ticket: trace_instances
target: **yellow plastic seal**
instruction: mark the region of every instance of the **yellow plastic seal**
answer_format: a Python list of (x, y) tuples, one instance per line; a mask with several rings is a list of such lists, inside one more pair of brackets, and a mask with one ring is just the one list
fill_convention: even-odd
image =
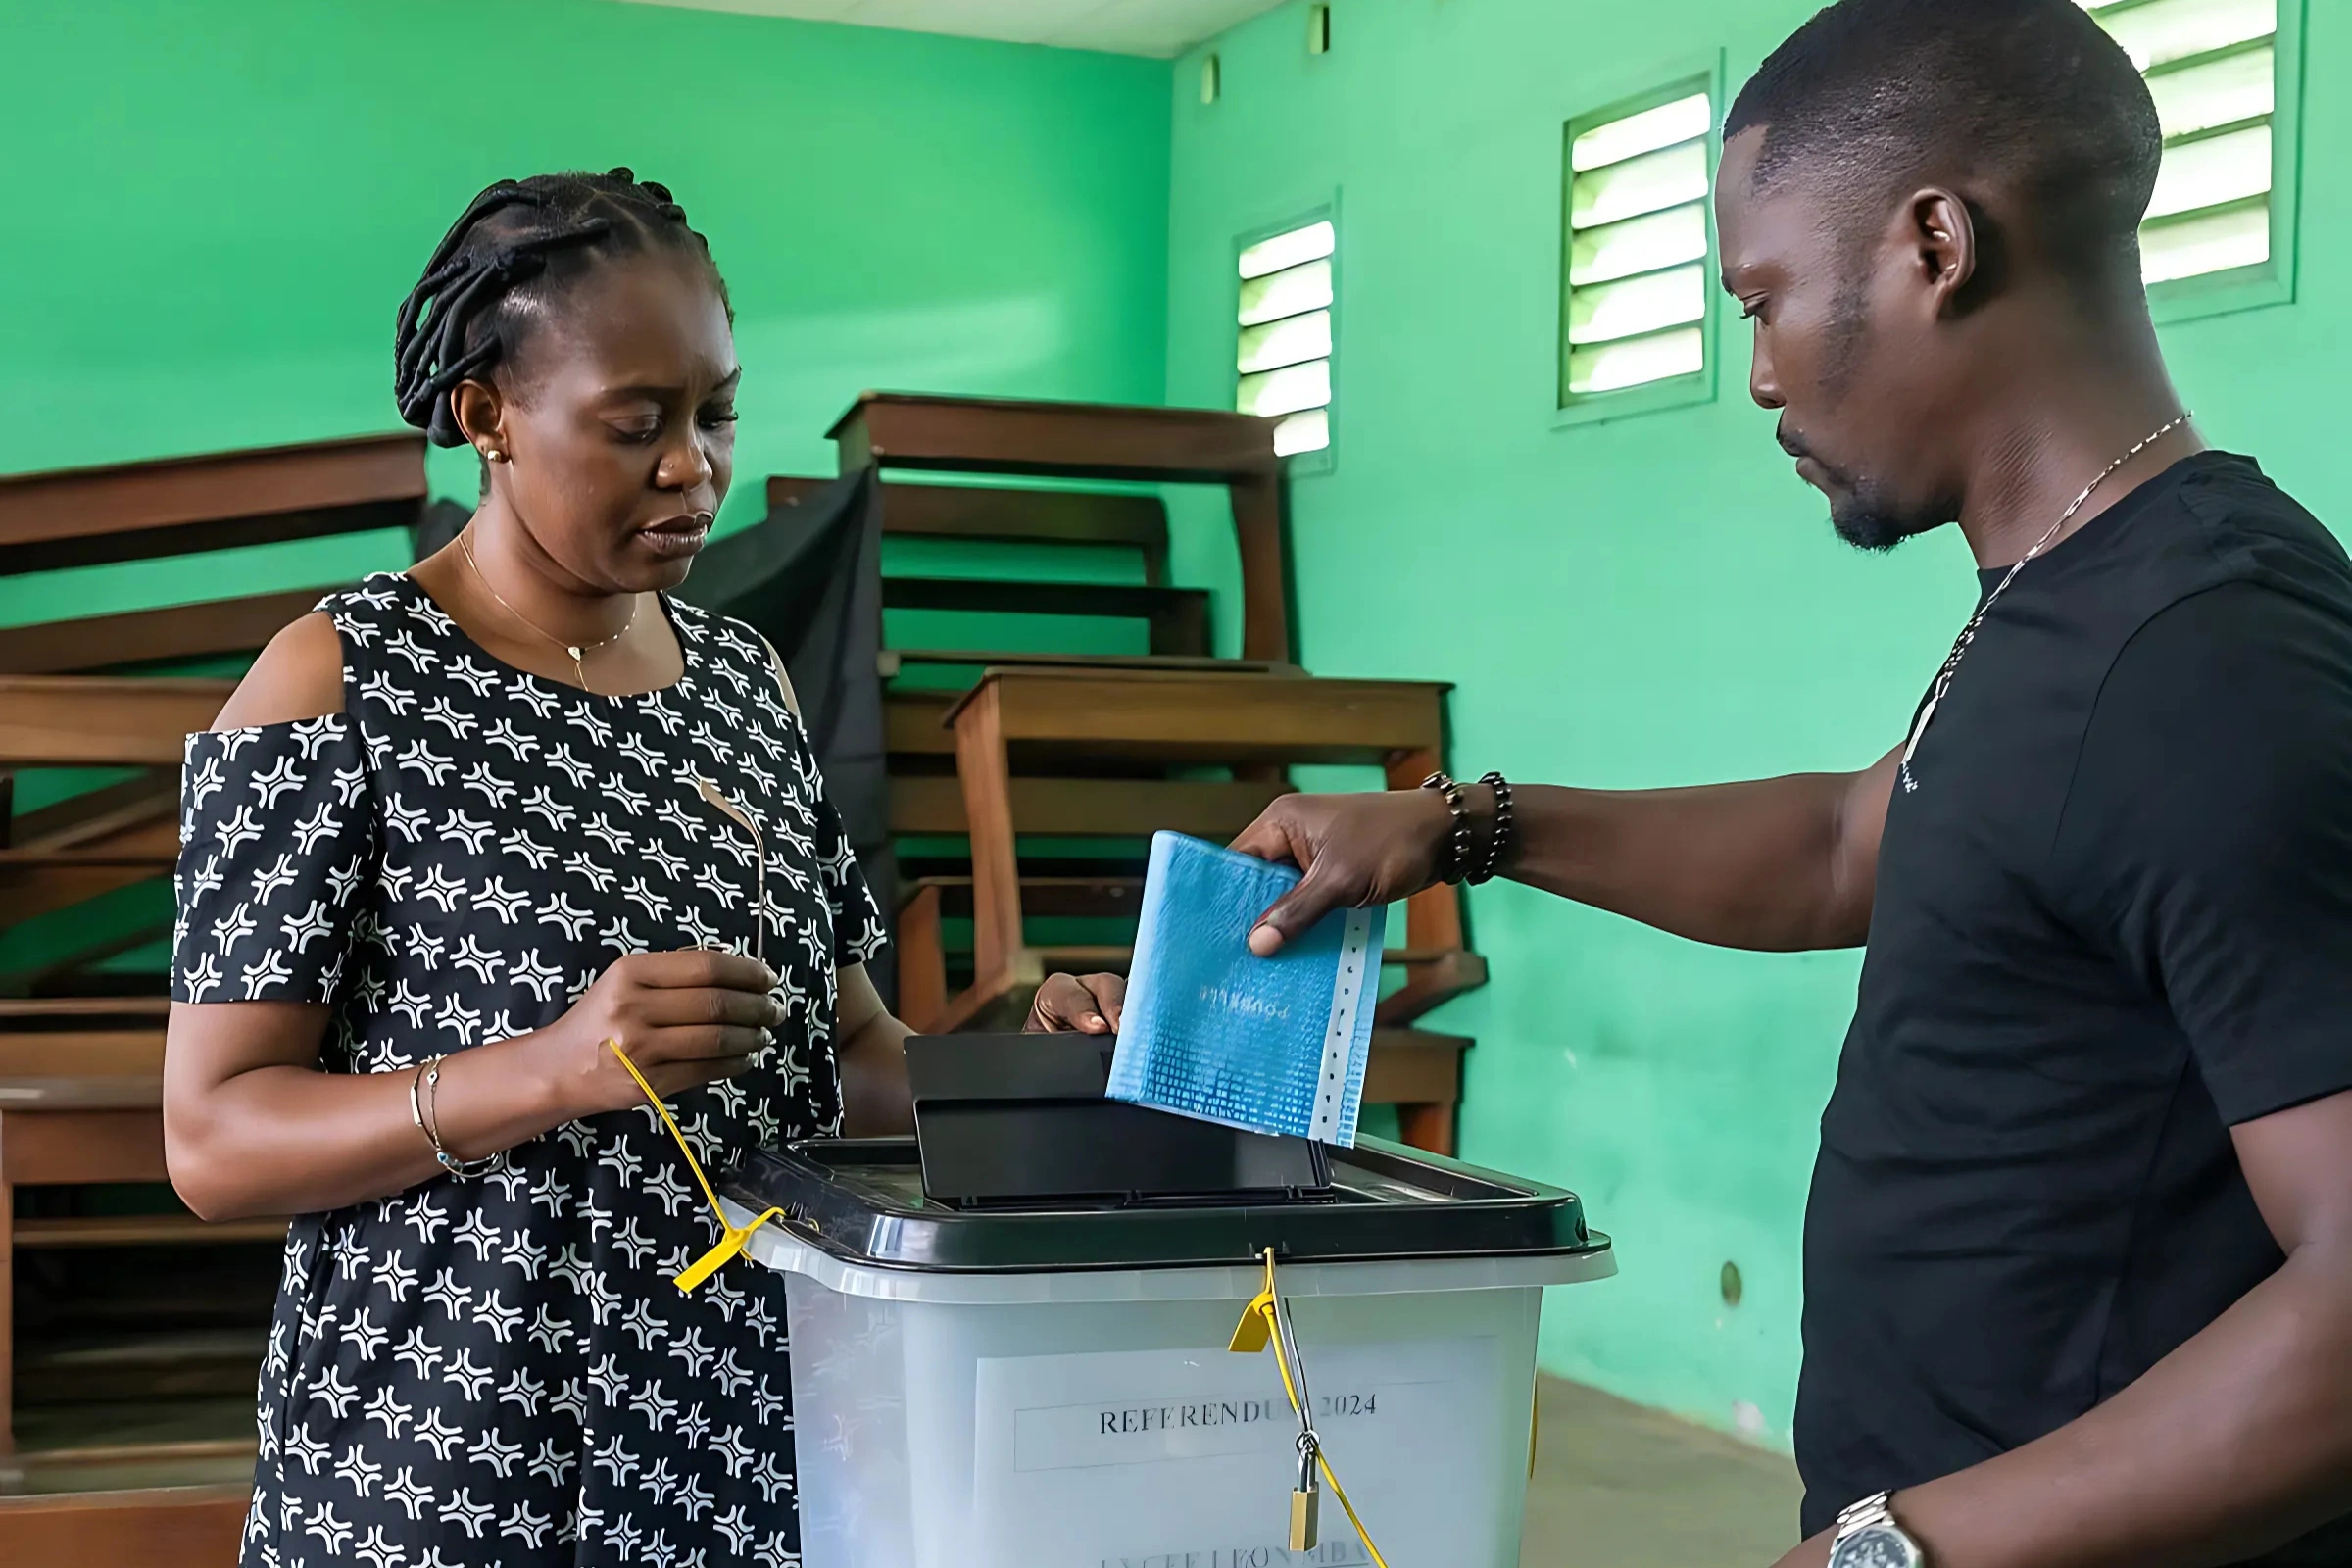
[[(1228, 1346), (1230, 1352), (1255, 1354), (1270, 1347), (1274, 1348), (1286, 1396), (1292, 1408), (1311, 1437), (1312, 1418), (1302, 1405), (1298, 1383), (1294, 1381), (1291, 1359), (1298, 1347), (1285, 1345), (1276, 1283), (1275, 1250), (1267, 1247), (1262, 1253), (1264, 1272), (1262, 1290), (1248, 1303)], [(1376, 1568), (1389, 1568), (1317, 1442), (1312, 1450), (1315, 1468), (1338, 1499)], [(1294, 1530), (1300, 1522), (1298, 1498), (1305, 1494), (1294, 1494)], [(1299, 1379), (1305, 1377), (1301, 1361)], [(1310, 1549), (1295, 1545), (1294, 1550)]]
[(605, 1042), (638, 1085), (677, 1144), (722, 1233), (719, 1242), (674, 1279), (680, 1292), (691, 1292), (743, 1250), (754, 1231), (783, 1214), (782, 1208), (769, 1207), (742, 1227), (728, 1225), (724, 1212), (697, 1157), (663, 1102), (615, 1039), (608, 1038)]

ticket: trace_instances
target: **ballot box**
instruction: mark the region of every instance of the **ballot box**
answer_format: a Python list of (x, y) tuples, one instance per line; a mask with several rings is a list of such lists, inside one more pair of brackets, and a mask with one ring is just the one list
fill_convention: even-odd
[[(1609, 1238), (1588, 1229), (1575, 1195), (1372, 1139), (1345, 1151), (1211, 1127), (1086, 1095), (1084, 1055), (1077, 1075), (1029, 1098), (967, 1101), (917, 1092), (921, 1138), (808, 1142), (753, 1155), (725, 1184), (733, 1224), (775, 1206), (784, 1218), (753, 1232), (749, 1260), (785, 1273), (804, 1568), (1249, 1568), (1373, 1561), (1326, 1487), (1313, 1547), (1290, 1546), (1300, 1427), (1273, 1352), (1235, 1353), (1235, 1328), (1264, 1284), (1268, 1248), (1321, 1449), (1391, 1568), (1515, 1568), (1531, 1450), (1536, 1344), (1544, 1289), (1613, 1274)], [(984, 1047), (962, 1062), (991, 1095), (1005, 1092)]]

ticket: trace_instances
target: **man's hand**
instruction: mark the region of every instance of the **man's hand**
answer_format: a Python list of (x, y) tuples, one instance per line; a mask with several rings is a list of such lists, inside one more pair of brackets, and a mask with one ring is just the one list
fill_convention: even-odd
[(1288, 795), (1277, 799), (1231, 844), (1233, 849), (1270, 860), (1292, 862), (1305, 873), (1300, 883), (1267, 908), (1249, 937), (1252, 953), (1268, 957), (1334, 908), (1379, 906), (1418, 893), (1435, 881), (1439, 854), (1451, 828), (1451, 814), (1443, 796), (1433, 789), (1369, 793)]

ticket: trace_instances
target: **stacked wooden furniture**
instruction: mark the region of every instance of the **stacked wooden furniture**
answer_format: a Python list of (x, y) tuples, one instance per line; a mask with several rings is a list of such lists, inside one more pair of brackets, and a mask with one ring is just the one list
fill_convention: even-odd
[[(91, 1189), (166, 1182), (160, 1105), (166, 976), (159, 970), (118, 974), (107, 961), (169, 939), (171, 898), (161, 889), (148, 907), (107, 929), (48, 942), (40, 962), (0, 971), (0, 1457), (16, 1451), (14, 1413), (28, 1366), (16, 1355), (21, 1261), (69, 1250), (98, 1267), (120, 1249), (177, 1249), (167, 1286), (189, 1308), (202, 1279), (228, 1280), (205, 1326), (180, 1316), (149, 1359), (128, 1351), (153, 1301), (93, 1301), (82, 1310), (91, 1323), (125, 1333), (122, 1377), (74, 1373), (74, 1387), (41, 1389), (41, 1401), (120, 1400), (135, 1420), (153, 1412), (129, 1401), (208, 1395), (249, 1398), (276, 1271), (267, 1242), (283, 1233), (283, 1221), (208, 1225), (168, 1202), (103, 1203)], [(336, 583), (0, 629), (0, 932), (40, 920), (74, 929), (76, 906), (139, 884), (169, 879), (176, 851), (177, 783), (184, 735), (210, 725), (234, 682), (168, 670), (236, 666)], [(426, 496), (422, 438), (404, 434), (0, 479), (0, 576), (414, 524)], [(97, 1467), (251, 1454), (251, 1439), (239, 1434), (195, 1443), (99, 1442), (24, 1456), (50, 1467), (75, 1460)], [(108, 781), (24, 810), (14, 809), (20, 777), (41, 769), (105, 769)], [(49, 1513), (29, 1502), (0, 1504), (0, 1558), (10, 1553)], [(140, 1540), (137, 1521), (108, 1526)]]
[[(882, 584), (885, 607), (994, 608), (1021, 613), (1139, 615), (1151, 624), (1150, 654), (1115, 658), (894, 649), (886, 661), (977, 665), (977, 679), (964, 691), (899, 683), (886, 694), (894, 832), (969, 836), (965, 864), (913, 879), (900, 912), (901, 1013), (918, 1027), (935, 1030), (1009, 1024), (1047, 971), (1125, 967), (1125, 945), (1055, 946), (1028, 940), (1031, 916), (1133, 917), (1142, 887), (1133, 865), (1023, 864), (1018, 840), (1027, 835), (1135, 841), (1159, 828), (1229, 839), (1289, 786), (1292, 763), (1377, 764), (1393, 787), (1411, 787), (1440, 762), (1444, 736), (1443, 684), (1315, 679), (1292, 662), (1281, 469), (1267, 421), (1223, 412), (867, 394), (834, 428), (842, 467), (1217, 485), (1229, 495), (1242, 568), (1242, 660), (1213, 659), (1204, 593), (1165, 585), (1166, 514), (1156, 497), (886, 483), (885, 533), (1135, 547), (1145, 555), (1143, 587), (980, 582)], [(1427, 1010), (1485, 980), (1484, 962), (1465, 948), (1457, 890), (1438, 887), (1410, 901), (1404, 944), (1388, 955), (1404, 979), (1380, 1004), (1368, 1099), (1397, 1105), (1406, 1138), (1450, 1152), (1464, 1039), (1410, 1027)], [(972, 926), (969, 982), (952, 989), (944, 923), (968, 916)]]

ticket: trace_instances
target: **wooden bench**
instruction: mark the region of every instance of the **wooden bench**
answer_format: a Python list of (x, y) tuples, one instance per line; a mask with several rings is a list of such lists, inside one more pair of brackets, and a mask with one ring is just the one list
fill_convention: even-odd
[[(840, 473), (878, 469), (1216, 485), (1228, 491), (1243, 577), (1242, 658), (1272, 662), (1292, 662), (1281, 464), (1272, 442), (1273, 421), (1222, 411), (1005, 400), (871, 392), (861, 395), (828, 432), (837, 444)], [(987, 533), (991, 525), (1010, 528), (1024, 508), (1042, 515), (1035, 492), (1009, 492), (1024, 499), (993, 504), (930, 495), (915, 504), (937, 510), (995, 505), (1004, 508), (964, 524), (964, 537), (1036, 538), (1035, 533)], [(1157, 514), (1157, 534), (1146, 510), (1127, 508), (1146, 553), (1148, 584), (1164, 580), (1165, 512)], [(1110, 511), (1102, 496), (1042, 504), (1070, 518)], [(893, 486), (884, 493), (885, 530), (896, 499), (905, 491), (952, 492), (960, 486)], [(1071, 522), (1082, 543), (1115, 542), (1085, 535), (1085, 523)]]
[[(1150, 626), (1150, 655), (1193, 659), (1211, 658), (1207, 592), (1167, 586), (1168, 532), (1164, 503), (1154, 496), (997, 486), (961, 486), (886, 483), (880, 486), (878, 508), (884, 536), (978, 543), (1134, 550), (1141, 562), (1144, 584), (1094, 584), (989, 576), (926, 577), (885, 573), (881, 599), (885, 610), (945, 610), (1015, 615), (1140, 619)], [(766, 483), (770, 510), (798, 505), (830, 480), (780, 474)], [(901, 659), (928, 657), (930, 650), (892, 649)]]
[[(1130, 548), (1140, 554), (1146, 586), (1165, 586), (1169, 547), (1165, 504), (1155, 496), (1013, 487), (885, 483), (882, 487), (882, 531), (886, 537), (944, 539), (954, 541)], [(767, 479), (766, 495), (770, 508), (797, 506), (831, 479), (778, 474)]]
[[(423, 436), (402, 433), (0, 477), (0, 575), (144, 559), (178, 557), (242, 546), (415, 525), (427, 499)], [(0, 629), (0, 673), (58, 674), (252, 653), (338, 583), (195, 602)]]
[[(186, 734), (209, 726), (234, 685), (224, 680), (58, 673), (253, 650), (317, 600), (311, 590), (0, 630), (0, 780), (33, 768), (132, 767), (132, 777), (16, 814), (0, 790), (0, 928), (64, 914), (85, 902), (132, 884), (168, 877), (177, 854), (178, 770)], [(188, 1214), (18, 1216), (18, 1188), (166, 1182), (161, 1099), (165, 998), (24, 995), (89, 983), (84, 966), (169, 934), (169, 914), (70, 945), (41, 971), (4, 977), (17, 994), (0, 998), (0, 1454), (16, 1450), (17, 1258), (20, 1251), (207, 1244), (282, 1235), (283, 1222), (209, 1225)], [(411, 440), (347, 443), (344, 451), (238, 455), (80, 474), (0, 481), (0, 565), (16, 571), (406, 522), (422, 493), (421, 450)], [(0, 1542), (75, 1517), (0, 1503)]]
[[(15, 1036), (0, 1043), (0, 1456), (14, 1452), (15, 1255), (24, 1250), (184, 1245), (283, 1238), (286, 1221), (277, 1219), (209, 1223), (185, 1213), (21, 1218), (16, 1215), (16, 1189), (27, 1186), (150, 1184), (167, 1182), (161, 1109), (163, 1036), (160, 1026), (132, 1027), (133, 1018), (115, 1018), (110, 1027)], [(57, 1060), (70, 1055), (81, 1070), (69, 1076), (56, 1073)]]
[[(266, 1233), (251, 1226), (209, 1226), (187, 1215), (17, 1220), (15, 1192), (21, 1186), (165, 1182), (161, 1102), (164, 997), (0, 998), (0, 1453), (13, 1451), (15, 1252), (25, 1248), (143, 1246), (243, 1239)], [(176, 855), (177, 765), (186, 734), (211, 724), (233, 682), (110, 677), (0, 676), (0, 767), (129, 765), (143, 770), (130, 780), (70, 798), (9, 821), (13, 833), (0, 855), (0, 926), (12, 925), (126, 884), (169, 875)], [(169, 923), (133, 934), (142, 943), (169, 932)]]
[(0, 477), (0, 575), (168, 556), (412, 524), (426, 494), (423, 436), (414, 431)]
[[(0, 928), (18, 925), (169, 872), (174, 851), (178, 765), (182, 734), (208, 725), (230, 687), (221, 681), (108, 676), (94, 684), (77, 676), (254, 653), (335, 584), (0, 628)], [(413, 431), (0, 478), (0, 575), (196, 554), (233, 547), (414, 525), (427, 497), (423, 438)], [(26, 768), (124, 765), (147, 769), (141, 777), (12, 815), (15, 773)], [(99, 936), (36, 975), (0, 976), (0, 986), (51, 988), (62, 976), (158, 935), (149, 931)]]
[[(32, 767), (132, 766), (142, 770), (131, 779), (77, 795), (12, 818), (0, 814), (0, 930), (51, 916), (112, 891), (170, 875), (177, 854), (177, 769), (186, 733), (208, 726), (233, 687), (232, 682), (108, 677), (0, 676), (0, 776)], [(123, 931), (98, 931), (50, 966), (67, 972), (169, 933), (168, 919)], [(58, 976), (48, 973), (6, 977), (12, 986), (51, 988)]]

